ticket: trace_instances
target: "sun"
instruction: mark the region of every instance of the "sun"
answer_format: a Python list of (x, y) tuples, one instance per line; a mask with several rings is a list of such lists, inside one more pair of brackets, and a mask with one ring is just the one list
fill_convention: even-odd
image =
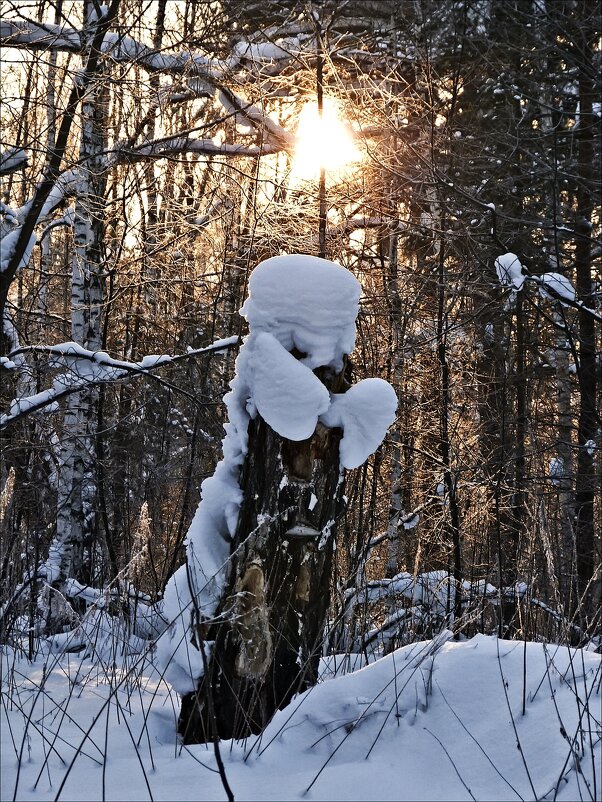
[(299, 180), (318, 180), (322, 166), (331, 180), (345, 168), (361, 159), (361, 154), (356, 145), (351, 128), (340, 119), (338, 105), (332, 98), (324, 98), (322, 116), (318, 111), (317, 102), (307, 102), (300, 111), (296, 134), (296, 143), (292, 166), (292, 176)]

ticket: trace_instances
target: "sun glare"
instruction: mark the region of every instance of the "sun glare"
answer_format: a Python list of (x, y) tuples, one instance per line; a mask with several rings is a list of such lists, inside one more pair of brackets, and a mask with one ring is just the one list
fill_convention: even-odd
[(296, 135), (296, 144), (292, 167), (293, 177), (302, 180), (316, 180), (319, 176), (321, 167), (325, 168), (327, 175), (330, 179), (348, 165), (361, 159), (361, 155), (354, 141), (351, 129), (339, 118), (337, 105), (334, 100), (325, 97), (323, 111), (321, 117), (316, 102), (307, 102), (300, 112)]

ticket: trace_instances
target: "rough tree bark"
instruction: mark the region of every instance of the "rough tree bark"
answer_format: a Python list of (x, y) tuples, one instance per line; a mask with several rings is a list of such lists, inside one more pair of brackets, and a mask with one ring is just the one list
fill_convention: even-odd
[[(195, 629), (199, 647), (204, 640), (215, 642), (208, 672), (195, 692), (183, 697), (178, 730), (186, 743), (206, 742), (214, 737), (238, 738), (262, 731), (276, 710), (286, 705), (294, 695), (316, 683), (328, 607), (336, 521), (342, 505), (343, 477), (339, 464), (340, 429), (319, 425), (310, 439), (296, 443), (280, 437), (259, 416), (250, 423), (248, 455), (242, 470), (241, 485), (244, 497), (231, 550), (229, 582), (216, 616), (219, 622), (208, 627), (200, 622)], [(327, 378), (325, 370), (315, 371), (331, 392), (343, 392), (344, 380), (342, 373)], [(213, 695), (213, 712), (207, 702), (208, 693)]]

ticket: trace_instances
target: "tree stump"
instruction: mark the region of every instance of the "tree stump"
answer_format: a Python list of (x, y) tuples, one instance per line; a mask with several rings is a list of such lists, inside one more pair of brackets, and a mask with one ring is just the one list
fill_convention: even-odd
[[(185, 743), (205, 742), (214, 737), (239, 738), (261, 731), (278, 709), (316, 682), (330, 595), (330, 582), (336, 520), (342, 504), (343, 476), (339, 463), (340, 429), (318, 425), (311, 438), (297, 443), (280, 437), (258, 415), (249, 425), (249, 447), (241, 478), (244, 496), (232, 545), (230, 570), (226, 591), (217, 612), (218, 623), (196, 625), (198, 647), (204, 641), (215, 641), (206, 672), (196, 691), (183, 697), (178, 729)], [(207, 705), (207, 695), (212, 693), (213, 705)]]

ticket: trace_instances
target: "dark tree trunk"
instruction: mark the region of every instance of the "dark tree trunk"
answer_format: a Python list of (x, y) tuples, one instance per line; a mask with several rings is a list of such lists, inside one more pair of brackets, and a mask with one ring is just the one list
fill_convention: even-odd
[[(207, 672), (196, 691), (183, 697), (178, 730), (186, 743), (204, 742), (216, 738), (242, 737), (262, 731), (277, 709), (286, 705), (294, 695), (316, 683), (330, 595), (330, 581), (334, 547), (334, 527), (342, 500), (343, 484), (339, 461), (340, 430), (318, 425), (311, 439), (300, 442), (285, 441), (259, 417), (250, 423), (248, 456), (242, 470), (241, 485), (244, 495), (232, 547), (229, 580), (217, 612), (218, 623), (197, 625), (198, 643), (215, 641)], [(213, 706), (207, 704), (207, 694), (213, 695)]]
[[(596, 553), (594, 526), (594, 500), (601, 484), (595, 473), (593, 449), (588, 448), (588, 444), (595, 442), (597, 431), (596, 399), (597, 393), (595, 320), (592, 315), (580, 308), (579, 317), (579, 380), (580, 396), (575, 517), (576, 528), (578, 593), (581, 603), (581, 623), (585, 630), (599, 628), (600, 583), (595, 581)], [(580, 65), (579, 84), (580, 120), (577, 132), (578, 154), (578, 177), (575, 259), (578, 297), (586, 307), (594, 307), (592, 272), (592, 244), (591, 233), (594, 204), (594, 135), (596, 124), (593, 108), (594, 88), (590, 75), (593, 70), (588, 43), (583, 42), (583, 61)]]

